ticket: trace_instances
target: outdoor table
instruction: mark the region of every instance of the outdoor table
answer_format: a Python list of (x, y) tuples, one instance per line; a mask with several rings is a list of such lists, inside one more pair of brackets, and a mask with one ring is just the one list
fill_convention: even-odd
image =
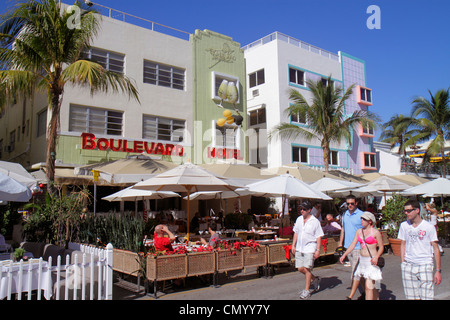
[[(4, 299), (8, 293), (8, 273), (12, 272), (11, 290), (11, 294), (20, 293), (39, 289), (39, 283), (40, 281), (40, 289), (44, 290), (44, 296), (48, 301), (52, 295), (52, 287), (51, 270), (49, 269), (47, 261), (42, 261), (42, 276), (39, 281), (39, 272), (38, 273), (39, 264), (39, 259), (31, 259), (23, 263), (23, 274), (21, 280), (19, 275), (20, 262), (11, 263), (11, 260), (0, 261), (0, 266), (1, 277), (0, 286), (0, 300)], [(29, 273), (30, 263), (31, 265), (31, 284), (29, 281)], [(21, 288), (19, 288), (20, 282), (21, 281)]]

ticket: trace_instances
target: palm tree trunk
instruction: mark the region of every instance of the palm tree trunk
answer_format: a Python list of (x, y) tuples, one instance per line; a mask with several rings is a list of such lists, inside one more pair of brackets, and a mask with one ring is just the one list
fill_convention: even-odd
[(46, 166), (47, 170), (46, 174), (47, 178), (47, 189), (49, 193), (53, 195), (56, 191), (54, 183), (55, 179), (55, 170), (56, 150), (56, 146), (58, 134), (61, 100), (60, 102), (60, 98), (62, 94), (62, 90), (56, 85), (50, 90), (51, 98), (51, 118), (48, 129), (47, 140), (47, 145)]
[(323, 154), (324, 160), (324, 164), (325, 172), (329, 172), (330, 154), (330, 152), (329, 143), (325, 142), (322, 142)]

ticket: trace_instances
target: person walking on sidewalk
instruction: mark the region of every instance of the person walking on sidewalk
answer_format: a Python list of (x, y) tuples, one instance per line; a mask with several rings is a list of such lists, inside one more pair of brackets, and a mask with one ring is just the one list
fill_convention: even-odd
[[(439, 251), (437, 234), (433, 225), (421, 218), (420, 213), (420, 204), (414, 200), (408, 200), (404, 206), (404, 211), (407, 217), (407, 221), (402, 222), (399, 229), (398, 237), (401, 241), (401, 265), (403, 286), (406, 299), (411, 300), (430, 300), (434, 299), (434, 285), (438, 285), (442, 282), (441, 269), (441, 255)], [(436, 263), (436, 269), (433, 277), (433, 255)]]
[[(340, 236), (339, 247), (349, 248), (354, 238), (357, 231), (362, 228), (361, 219), (363, 212), (358, 207), (358, 202), (353, 194), (346, 197), (346, 204), (348, 208), (343, 215), (342, 220), (342, 227)], [(350, 263), (351, 269), (351, 279), (352, 283), (350, 295), (345, 298), (351, 300), (355, 294), (357, 290), (361, 281), (362, 289), (363, 291), (365, 286), (364, 279), (361, 280), (359, 276), (355, 275), (355, 271), (357, 266), (359, 262), (361, 245), (357, 243), (354, 249), (347, 256)], [(360, 299), (364, 299), (364, 290), (360, 298)]]
[[(312, 270), (314, 265), (314, 260), (320, 256), (321, 239), (324, 234), (318, 219), (311, 215), (312, 204), (308, 201), (304, 201), (300, 206), (301, 210), (301, 215), (297, 219), (293, 229), (294, 233), (291, 250), (295, 257), (295, 265), (299, 272), (303, 273), (305, 276), (305, 289), (301, 291), (300, 296), (301, 299), (306, 299), (310, 297), (311, 293), (319, 290), (320, 278), (312, 274)], [(311, 283), (313, 287), (311, 290)]]
[(379, 294), (378, 289), (375, 284), (382, 279), (382, 273), (380, 267), (377, 266), (379, 257), (384, 253), (384, 247), (382, 237), (380, 232), (373, 227), (376, 226), (376, 220), (374, 215), (369, 212), (364, 212), (361, 217), (362, 228), (357, 231), (353, 241), (345, 253), (340, 259), (341, 264), (347, 255), (352, 252), (358, 242), (361, 245), (360, 258), (358, 265), (355, 271), (355, 276), (365, 279), (365, 296), (366, 300), (379, 300)]

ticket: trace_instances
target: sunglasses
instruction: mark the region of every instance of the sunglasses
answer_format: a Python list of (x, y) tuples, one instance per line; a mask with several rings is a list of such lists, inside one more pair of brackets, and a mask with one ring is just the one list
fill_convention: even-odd
[(415, 210), (417, 209), (412, 208), (414, 209), (405, 209), (404, 212), (406, 213), (410, 213)]
[(356, 203), (355, 202), (351, 202), (351, 203), (348, 202), (345, 204), (350, 205), (355, 205)]

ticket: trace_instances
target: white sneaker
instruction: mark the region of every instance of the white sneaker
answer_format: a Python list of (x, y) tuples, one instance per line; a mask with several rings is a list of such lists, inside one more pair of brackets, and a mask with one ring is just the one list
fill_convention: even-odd
[(310, 291), (306, 290), (303, 290), (300, 295), (299, 298), (302, 299), (308, 299), (311, 295), (310, 296)]

